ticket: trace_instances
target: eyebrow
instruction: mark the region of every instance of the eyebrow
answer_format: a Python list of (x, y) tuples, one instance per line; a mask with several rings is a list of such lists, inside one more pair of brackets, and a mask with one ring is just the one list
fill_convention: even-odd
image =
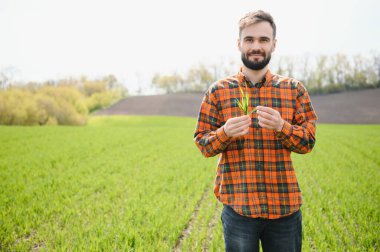
[[(247, 36), (243, 38), (244, 40), (249, 39), (254, 39), (254, 37), (252, 36)], [(266, 39), (270, 40), (270, 38), (266, 36), (262, 36), (258, 38), (261, 39)]]

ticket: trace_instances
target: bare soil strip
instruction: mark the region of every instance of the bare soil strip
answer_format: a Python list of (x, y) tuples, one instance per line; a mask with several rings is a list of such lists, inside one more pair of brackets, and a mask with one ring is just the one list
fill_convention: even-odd
[(210, 243), (213, 239), (213, 232), (217, 222), (220, 218), (220, 212), (221, 204), (218, 202), (217, 202), (213, 204), (217, 204), (214, 215), (210, 221), (208, 225), (208, 232), (207, 230), (208, 235), (204, 245), (203, 246), (203, 251), (207, 252), (209, 251)]
[(184, 240), (190, 235), (193, 228), (194, 221), (195, 221), (199, 212), (200, 208), (203, 203), (209, 192), (208, 187), (206, 187), (204, 191), (200, 200), (198, 201), (194, 211), (193, 212), (189, 221), (185, 228), (182, 232), (181, 236), (178, 239), (176, 243), (176, 245), (174, 249), (175, 252), (179, 252), (182, 251), (182, 248)]

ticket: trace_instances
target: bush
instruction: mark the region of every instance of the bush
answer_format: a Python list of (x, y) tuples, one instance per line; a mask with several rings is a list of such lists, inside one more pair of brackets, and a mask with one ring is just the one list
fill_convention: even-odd
[(7, 125), (86, 125), (88, 113), (109, 106), (118, 100), (126, 96), (127, 90), (119, 84), (114, 76), (111, 75), (99, 80), (88, 80), (84, 77), (79, 80), (72, 79), (60, 80), (56, 82), (50, 81), (42, 84), (34, 83), (29, 83), (25, 85), (17, 85), (7, 89), (0, 90), (0, 124)]
[(32, 93), (28, 91), (24, 90), (14, 89), (9, 90), (0, 92), (0, 124), (11, 125), (38, 125), (42, 120), (44, 116), (44, 111), (39, 110)]
[(78, 91), (73, 88), (59, 87), (44, 87), (36, 93), (24, 89), (16, 88), (0, 91), (0, 124), (9, 125), (44, 125), (48, 123), (50, 124), (71, 125), (81, 125), (85, 124), (88, 110), (84, 102), (84, 98)]
[(104, 93), (94, 93), (89, 97), (86, 100), (87, 107), (90, 112), (93, 112), (100, 109), (105, 108), (109, 106), (116, 101), (122, 98), (122, 94), (116, 91), (108, 91)]
[(39, 96), (38, 103), (40, 109), (45, 110), (47, 116), (45, 119), (46, 121), (50, 120), (54, 122), (55, 121), (60, 125), (82, 125), (86, 123), (88, 113), (88, 109), (85, 103), (85, 98), (78, 90), (73, 87), (63, 86), (53, 87), (55, 86), (47, 86), (42, 88), (39, 92)]

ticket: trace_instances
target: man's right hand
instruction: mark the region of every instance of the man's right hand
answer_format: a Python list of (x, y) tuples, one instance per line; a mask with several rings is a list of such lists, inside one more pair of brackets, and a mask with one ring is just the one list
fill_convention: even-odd
[(225, 132), (228, 137), (236, 137), (245, 135), (249, 133), (249, 127), (251, 123), (251, 119), (248, 115), (244, 115), (239, 117), (231, 118), (227, 120), (223, 127)]

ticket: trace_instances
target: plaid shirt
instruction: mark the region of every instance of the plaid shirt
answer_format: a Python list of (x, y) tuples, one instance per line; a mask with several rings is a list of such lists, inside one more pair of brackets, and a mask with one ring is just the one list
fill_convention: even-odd
[(250, 96), (250, 106), (249, 110), (258, 105), (270, 107), (279, 111), (285, 122), (280, 132), (259, 127), (257, 113), (251, 114), (252, 123), (247, 136), (233, 138), (228, 137), (222, 127), (229, 118), (241, 116), (242, 112), (237, 105), (236, 98), (240, 99), (239, 85), (243, 85), (247, 81), (241, 70), (238, 74), (212, 84), (204, 96), (199, 113), (194, 139), (196, 144), (204, 156), (209, 157), (219, 154), (215, 183), (214, 192), (219, 201), (230, 206), (241, 215), (256, 218), (274, 219), (289, 215), (299, 210), (302, 203), (301, 193), (291, 159), (291, 152), (302, 153), (307, 153), (311, 151), (315, 143), (315, 126), (317, 117), (314, 111), (308, 94), (303, 84), (294, 79), (273, 74), (268, 70), (262, 82), (254, 84), (248, 81), (247, 91)]

